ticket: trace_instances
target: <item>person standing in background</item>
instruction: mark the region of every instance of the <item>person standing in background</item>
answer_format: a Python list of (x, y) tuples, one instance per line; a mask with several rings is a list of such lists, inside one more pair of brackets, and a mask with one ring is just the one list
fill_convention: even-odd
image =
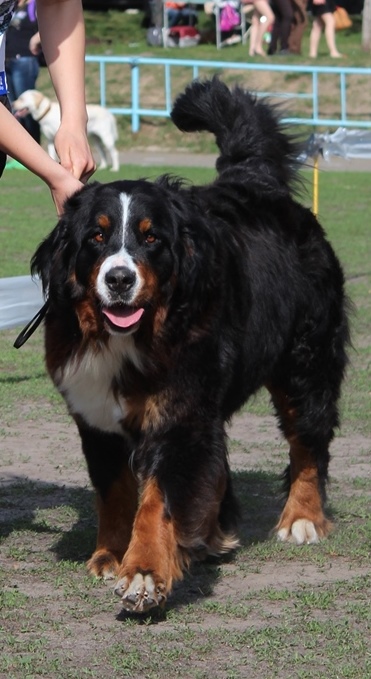
[(307, 0), (292, 0), (293, 6), (293, 16), (288, 42), (288, 47), (291, 54), (301, 54), (302, 40), (304, 32), (308, 22), (307, 17)]
[(335, 0), (309, 0), (308, 9), (312, 14), (313, 20), (309, 43), (309, 54), (310, 58), (316, 58), (318, 54), (318, 48), (323, 29), (328, 49), (329, 49), (330, 57), (335, 58), (340, 58), (343, 56), (338, 50), (336, 46), (335, 33), (335, 23), (334, 12), (336, 8)]
[[(272, 7), (275, 17), (271, 36), (271, 40), (268, 52), (269, 55), (279, 54), (280, 55), (285, 55), (290, 53), (288, 41), (294, 14), (292, 0), (272, 0)], [(280, 46), (278, 50), (278, 43), (280, 43)]]
[[(35, 0), (19, 0), (6, 34), (5, 69), (10, 103), (16, 100), (25, 90), (36, 89), (36, 82), (39, 72), (39, 62), (37, 56), (40, 51), (40, 40), (36, 15), (36, 5)], [(20, 119), (21, 123), (36, 141), (40, 144), (40, 125), (30, 114)]]
[[(268, 0), (256, 0), (252, 3), (254, 7), (251, 22), (249, 44), (249, 56), (266, 56), (263, 46), (264, 35), (272, 25), (275, 19), (275, 17)], [(247, 0), (246, 0), (246, 5), (251, 3)]]
[(85, 29), (83, 11), (81, 0), (37, 0), (37, 11), (40, 34), (45, 59), (61, 110), (61, 123), (55, 138), (55, 147), (61, 163), (54, 161), (17, 121), (10, 111), (5, 72), (5, 34), (13, 15), (16, 5), (15, 0), (0, 0), (0, 177), (4, 169), (7, 154), (22, 164), (46, 183), (50, 190), (58, 215), (62, 214), (64, 202), (68, 196), (79, 190), (94, 172), (96, 167), (87, 137), (87, 115), (85, 97)]

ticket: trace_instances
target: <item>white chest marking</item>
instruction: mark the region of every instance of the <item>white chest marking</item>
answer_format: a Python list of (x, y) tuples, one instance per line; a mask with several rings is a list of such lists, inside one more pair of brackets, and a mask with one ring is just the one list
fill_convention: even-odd
[(67, 402), (71, 413), (80, 415), (90, 426), (109, 433), (123, 433), (122, 421), (127, 412), (127, 406), (124, 398), (114, 392), (113, 387), (114, 380), (124, 368), (127, 359), (141, 370), (141, 361), (131, 336), (125, 337), (112, 336), (107, 346), (103, 347), (99, 352), (87, 351), (82, 359), (73, 359), (61, 370), (56, 373), (55, 380), (58, 388), (63, 395)]

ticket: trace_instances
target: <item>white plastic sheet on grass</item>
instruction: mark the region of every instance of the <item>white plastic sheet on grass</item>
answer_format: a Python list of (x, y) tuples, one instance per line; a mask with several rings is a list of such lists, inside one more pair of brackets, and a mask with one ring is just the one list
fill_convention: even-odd
[(353, 159), (366, 159), (371, 158), (371, 130), (354, 130), (343, 128), (338, 128), (333, 134), (321, 135), (323, 140), (323, 154), (325, 159), (335, 156)]
[(44, 302), (42, 292), (41, 281), (37, 278), (31, 278), (31, 276), (0, 278), (0, 329), (13, 328), (23, 324), (25, 325), (29, 322), (42, 306)]
[(347, 159), (371, 159), (371, 131), (367, 129), (363, 130), (355, 130), (339, 127), (334, 133), (312, 134), (306, 142), (305, 149), (300, 158), (304, 163), (307, 157), (314, 157), (320, 154), (326, 160), (330, 160), (330, 158), (335, 156)]

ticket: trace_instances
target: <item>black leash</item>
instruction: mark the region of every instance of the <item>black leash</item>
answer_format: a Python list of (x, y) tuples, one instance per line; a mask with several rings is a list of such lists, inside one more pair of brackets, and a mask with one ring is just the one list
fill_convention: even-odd
[(21, 347), (30, 337), (35, 331), (38, 327), (44, 318), (46, 314), (49, 307), (49, 300), (47, 300), (42, 307), (33, 318), (25, 327), (18, 336), (15, 341), (13, 345), (17, 349)]

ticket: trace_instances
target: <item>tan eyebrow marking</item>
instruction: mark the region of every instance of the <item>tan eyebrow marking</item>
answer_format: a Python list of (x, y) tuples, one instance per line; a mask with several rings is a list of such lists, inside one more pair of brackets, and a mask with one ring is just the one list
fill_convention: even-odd
[(105, 229), (111, 226), (111, 222), (109, 217), (107, 215), (103, 214), (101, 214), (98, 218), (98, 224), (101, 228)]
[(149, 218), (145, 218), (139, 222), (139, 228), (142, 233), (145, 233), (151, 228), (152, 224), (151, 220)]

